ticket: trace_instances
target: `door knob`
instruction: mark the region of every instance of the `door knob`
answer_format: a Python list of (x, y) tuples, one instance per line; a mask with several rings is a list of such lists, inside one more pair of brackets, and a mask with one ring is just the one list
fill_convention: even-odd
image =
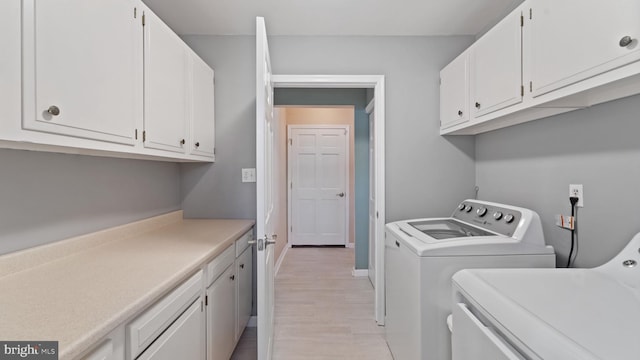
[(633, 39), (629, 36), (625, 36), (621, 38), (619, 42), (620, 47), (626, 47), (630, 45), (633, 41)]
[(345, 195), (345, 193), (343, 192), (336, 194), (338, 197), (344, 197)]
[(47, 113), (51, 114), (49, 115), (58, 116), (60, 114), (60, 110), (58, 106), (52, 105), (47, 109)]

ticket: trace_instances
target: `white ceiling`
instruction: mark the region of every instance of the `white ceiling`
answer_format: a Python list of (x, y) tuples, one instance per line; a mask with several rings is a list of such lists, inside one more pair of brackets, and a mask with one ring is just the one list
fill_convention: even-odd
[(145, 0), (144, 2), (179, 34), (244, 35), (255, 35), (255, 16), (265, 17), (269, 35), (387, 35), (410, 36), (441, 35), (475, 35), (484, 31), (488, 26), (492, 25), (524, 0)]

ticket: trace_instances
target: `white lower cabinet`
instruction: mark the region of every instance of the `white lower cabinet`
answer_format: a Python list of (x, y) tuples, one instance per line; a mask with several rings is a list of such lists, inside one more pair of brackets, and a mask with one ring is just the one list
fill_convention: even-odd
[(229, 359), (233, 351), (235, 343), (235, 273), (234, 265), (230, 265), (225, 271), (206, 291), (207, 341), (207, 360), (225, 360)]
[(120, 325), (101, 341), (98, 343), (100, 344), (91, 350), (85, 355), (80, 358), (83, 360), (125, 360), (125, 332), (124, 325)]
[(149, 360), (204, 359), (205, 349), (203, 326), (204, 316), (200, 297), (198, 299), (144, 352), (137, 358), (140, 360)]
[(240, 338), (251, 316), (252, 304), (252, 273), (253, 269), (252, 264), (252, 247), (248, 247), (244, 251), (236, 260), (236, 274), (237, 278), (236, 285), (237, 312), (236, 321), (236, 335), (235, 333), (236, 342)]
[(205, 345), (204, 308), (202, 301), (203, 277), (203, 272), (199, 271), (166, 296), (153, 305), (126, 326), (127, 348), (127, 360), (140, 359), (204, 359)]

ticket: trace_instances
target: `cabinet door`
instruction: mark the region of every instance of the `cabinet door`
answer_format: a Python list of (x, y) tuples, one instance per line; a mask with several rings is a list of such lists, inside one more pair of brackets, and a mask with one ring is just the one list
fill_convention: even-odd
[(134, 0), (97, 0), (88, 2), (83, 0), (50, 1), (46, 0), (24, 0), (23, 5), (24, 34), (23, 53), (24, 83), (24, 113), (23, 128), (28, 129), (134, 145), (135, 122), (140, 113), (138, 94), (141, 90), (141, 58), (140, 39), (142, 35), (142, 27)]
[[(566, 0), (562, 1), (546, 0), (536, 0), (531, 11), (531, 33), (532, 81), (533, 95), (537, 96), (599, 74), (640, 59), (640, 47), (637, 42), (640, 35), (640, 3), (636, 0), (620, 0), (613, 2), (597, 0)], [(628, 36), (631, 42), (628, 46), (623, 39)]]
[(237, 290), (237, 305), (236, 328), (235, 339), (238, 340), (242, 334), (248, 322), (251, 315), (252, 305), (252, 251), (253, 247), (248, 247), (236, 260), (236, 266), (237, 282), (236, 286)]
[(232, 264), (207, 290), (207, 360), (228, 360), (233, 351), (235, 343), (235, 275), (235, 268)]
[(471, 49), (471, 73), (472, 101), (471, 106), (475, 117), (481, 116), (521, 102), (522, 98), (522, 42), (521, 11), (514, 11), (478, 40)]
[(452, 62), (440, 71), (440, 120), (442, 129), (465, 122), (469, 120), (468, 108), (469, 104), (469, 51), (465, 52), (452, 61)]
[(215, 112), (214, 103), (214, 71), (203, 61), (197, 56), (194, 53), (191, 57), (192, 65), (192, 90), (191, 95), (192, 105), (191, 128), (191, 139), (190, 150), (191, 154), (214, 157), (215, 136), (214, 121)]
[(145, 147), (176, 152), (184, 153), (186, 142), (185, 133), (186, 121), (188, 117), (187, 95), (189, 57), (188, 49), (181, 39), (165, 24), (149, 10), (145, 8), (144, 57), (144, 141)]
[(137, 358), (139, 360), (167, 360), (184, 359), (203, 360), (205, 356), (204, 327), (204, 321), (201, 298), (198, 298), (159, 338), (154, 341), (150, 347)]
[[(4, 52), (0, 57), (0, 108), (3, 112), (2, 119), (0, 122), (0, 129), (4, 128), (2, 123), (11, 122), (16, 126), (20, 126), (21, 112), (21, 98), (20, 94), (21, 88), (21, 23), (20, 19), (21, 11), (21, 0), (2, 0), (0, 3), (0, 48)], [(0, 134), (1, 139), (4, 134)]]

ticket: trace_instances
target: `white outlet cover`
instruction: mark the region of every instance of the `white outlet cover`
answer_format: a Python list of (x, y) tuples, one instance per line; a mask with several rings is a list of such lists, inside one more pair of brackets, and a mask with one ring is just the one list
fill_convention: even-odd
[(243, 168), (242, 171), (242, 182), (245, 183), (255, 183), (256, 181), (256, 169), (254, 168)]
[(570, 184), (569, 187), (569, 197), (574, 196), (575, 193), (579, 199), (576, 205), (578, 207), (583, 207), (584, 205), (584, 198), (583, 185), (581, 184)]

